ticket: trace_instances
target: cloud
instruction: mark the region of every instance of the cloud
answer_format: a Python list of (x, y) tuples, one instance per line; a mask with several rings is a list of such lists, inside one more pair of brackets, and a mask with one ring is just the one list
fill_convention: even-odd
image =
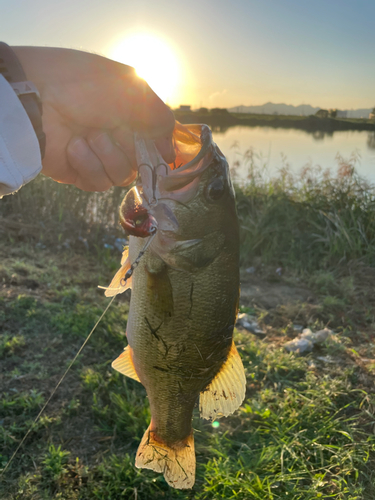
[(223, 89), (225, 90), (215, 92), (209, 96), (209, 100), (211, 104), (214, 102), (220, 101), (223, 96), (227, 93), (227, 89)]

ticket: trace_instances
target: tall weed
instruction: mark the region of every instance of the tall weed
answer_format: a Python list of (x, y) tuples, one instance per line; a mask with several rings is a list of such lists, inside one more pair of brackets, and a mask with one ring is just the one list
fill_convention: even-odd
[[(276, 264), (299, 270), (313, 271), (359, 259), (368, 265), (375, 265), (375, 188), (357, 174), (360, 157), (357, 152), (347, 159), (337, 154), (337, 171), (334, 175), (328, 170), (324, 171), (318, 166), (306, 165), (298, 175), (291, 172), (286, 156), (282, 157), (281, 166), (277, 176), (272, 177), (267, 174), (267, 159), (258, 155), (250, 148), (243, 156), (241, 162), (235, 162), (232, 171), (236, 188), (241, 240), (241, 263), (246, 266), (257, 259), (266, 264)], [(37, 224), (41, 227), (38, 238), (46, 244), (61, 243), (72, 235), (86, 243), (81, 235), (90, 233), (90, 240), (102, 242), (103, 234), (118, 228), (118, 208), (125, 193), (125, 189), (113, 188), (105, 193), (87, 193), (70, 186), (58, 184), (42, 175), (14, 195), (5, 197), (0, 204), (0, 215), (15, 217), (33, 227)], [(248, 179), (240, 184), (236, 175), (237, 167), (248, 168)], [(21, 232), (25, 234), (24, 226)]]
[(262, 262), (281, 264), (298, 269), (315, 270), (354, 260), (361, 259), (371, 266), (375, 264), (375, 188), (358, 175), (356, 168), (360, 159), (359, 154), (355, 153), (347, 160), (337, 154), (337, 173), (333, 176), (329, 170), (324, 171), (319, 167), (308, 165), (298, 174), (292, 173), (285, 159), (277, 177), (268, 178), (264, 165), (256, 155), (247, 153), (244, 157), (249, 173), (247, 182), (236, 186), (237, 202), (241, 232), (241, 258), (243, 264), (247, 264), (260, 257)]
[(40, 174), (36, 179), (25, 186), (12, 196), (7, 196), (2, 199), (0, 206), (0, 215), (6, 215), (15, 214), (22, 215), (22, 219), (26, 221), (34, 221), (48, 219), (54, 220), (57, 224), (72, 219), (84, 221), (88, 223), (98, 223), (108, 225), (113, 225), (117, 223), (118, 209), (124, 195), (124, 189), (115, 187), (104, 193), (84, 192), (71, 185), (59, 184)]

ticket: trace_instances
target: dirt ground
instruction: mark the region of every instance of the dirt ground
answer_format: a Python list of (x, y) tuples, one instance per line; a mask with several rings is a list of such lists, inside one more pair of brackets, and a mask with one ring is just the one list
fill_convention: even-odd
[(270, 281), (256, 275), (247, 273), (244, 269), (241, 273), (241, 287), (240, 304), (246, 306), (255, 306), (261, 309), (269, 310), (281, 306), (285, 306), (303, 302), (313, 302), (315, 299), (313, 292), (308, 288), (297, 284), (292, 285), (285, 283), (282, 279)]

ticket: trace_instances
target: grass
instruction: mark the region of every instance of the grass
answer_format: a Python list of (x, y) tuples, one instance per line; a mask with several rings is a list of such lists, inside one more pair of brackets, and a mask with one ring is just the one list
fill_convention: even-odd
[[(264, 499), (311, 499), (319, 498), (372, 499), (375, 493), (374, 460), (375, 456), (373, 370), (361, 361), (369, 350), (367, 329), (338, 331), (336, 341), (305, 357), (286, 353), (281, 346), (288, 338), (287, 327), (295, 318), (296, 310), (291, 306), (265, 311), (249, 304), (242, 304), (242, 309), (257, 316), (269, 334), (262, 342), (250, 334), (237, 332), (236, 339), (247, 372), (248, 390), (244, 405), (234, 416), (220, 420), (217, 428), (195, 416), (194, 421), (197, 457), (197, 480), (192, 492), (171, 491), (161, 476), (150, 471), (140, 471), (134, 468), (135, 452), (150, 418), (148, 402), (142, 386), (110, 369), (110, 362), (123, 349), (128, 307), (128, 301), (123, 298), (112, 308), (40, 421), (6, 474), (0, 495), (2, 499), (106, 499), (129, 498)], [(31, 275), (47, 260), (51, 265), (48, 278), (59, 285), (64, 274), (65, 290), (55, 289), (42, 280), (37, 292), (24, 290), (22, 285), (8, 285), (2, 297), (1, 344), (15, 346), (2, 351), (2, 386), (6, 389), (0, 402), (2, 448), (0, 462), (4, 465), (29, 426), (103, 308), (107, 300), (93, 288), (101, 275), (104, 283), (110, 279), (112, 266), (85, 254), (73, 256), (68, 250), (56, 254), (22, 245), (17, 248), (13, 257), (11, 246), (2, 244), (3, 266), (21, 272), (23, 255), (28, 255)], [(341, 288), (329, 271), (312, 275), (310, 284), (319, 298), (316, 305), (298, 304), (300, 320), (311, 325), (327, 322), (336, 309), (327, 297), (356, 301), (354, 281), (349, 281), (340, 298), (335, 295)], [(73, 258), (81, 274), (62, 272), (57, 263), (63, 266)], [(24, 342), (11, 341), (21, 334)]]
[[(253, 266), (256, 272), (243, 279), (243, 292), (253, 286), (279, 293), (280, 301), (265, 308), (244, 292), (240, 310), (255, 316), (267, 335), (261, 340), (244, 331), (236, 331), (236, 341), (248, 377), (245, 404), (231, 417), (220, 419), (218, 428), (200, 419), (196, 409), (194, 416), (198, 479), (192, 491), (172, 491), (161, 475), (134, 467), (135, 452), (151, 415), (144, 387), (112, 370), (109, 363), (123, 350), (129, 303), (128, 295), (117, 298), (5, 475), (0, 486), (1, 500), (177, 499), (300, 500), (321, 498), (372, 500), (375, 496), (375, 373), (374, 262), (373, 191), (348, 167), (335, 177), (307, 171), (302, 177), (292, 179), (286, 170), (277, 180), (257, 175), (256, 158), (249, 156), (250, 185), (237, 188), (243, 266)], [(109, 220), (102, 227), (87, 223), (91, 202), (76, 212), (70, 207), (71, 223), (64, 220), (68, 209), (63, 198), (53, 194), (51, 198), (60, 201), (50, 213), (50, 222), (58, 225), (48, 236), (14, 226), (0, 242), (0, 445), (0, 468), (3, 468), (108, 302), (96, 285), (107, 285), (119, 263), (120, 253), (106, 245), (106, 234), (118, 237)], [(335, 332), (333, 338), (305, 357), (285, 352), (282, 345), (295, 336), (293, 324), (317, 330), (327, 326)], [(25, 186), (21, 208), (32, 200)], [(66, 225), (61, 232), (57, 221), (61, 213)], [(2, 212), (5, 220), (20, 221), (10, 217), (6, 206)], [(340, 166), (355, 166), (355, 158)], [(276, 266), (282, 269), (281, 275), (275, 273)], [(88, 246), (82, 244), (79, 237), (86, 239)]]

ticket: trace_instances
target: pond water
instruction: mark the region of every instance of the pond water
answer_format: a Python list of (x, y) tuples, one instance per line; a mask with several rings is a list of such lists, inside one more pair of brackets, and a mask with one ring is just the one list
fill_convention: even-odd
[(214, 139), (227, 158), (231, 167), (237, 162), (241, 164), (236, 170), (238, 180), (246, 180), (248, 173), (248, 165), (244, 157), (245, 153), (251, 148), (254, 152), (254, 163), (259, 166), (264, 166), (269, 176), (275, 176), (279, 169), (288, 164), (292, 172), (298, 173), (306, 165), (314, 166), (319, 165), (323, 170), (330, 169), (332, 174), (336, 173), (338, 165), (337, 154), (348, 160), (353, 154), (357, 155), (356, 169), (359, 174), (367, 179), (372, 183), (375, 183), (375, 132), (361, 131), (340, 131), (329, 134), (322, 132), (312, 134), (301, 130), (264, 127), (252, 127), (236, 126), (221, 132), (217, 131), (213, 132)]

